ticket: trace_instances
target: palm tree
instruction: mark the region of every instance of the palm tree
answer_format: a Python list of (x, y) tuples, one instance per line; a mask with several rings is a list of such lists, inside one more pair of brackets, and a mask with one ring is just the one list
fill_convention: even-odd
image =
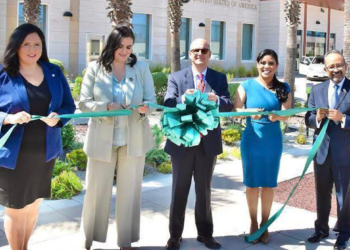
[(182, 22), (182, 7), (183, 5), (181, 0), (168, 0), (168, 14), (171, 36), (171, 72), (175, 72), (181, 70), (180, 59), (180, 29)]
[(40, 15), (40, 8), (41, 0), (24, 0), (23, 9), (25, 21), (32, 24), (37, 25)]
[(134, 26), (131, 24), (131, 20), (133, 16), (133, 12), (131, 10), (131, 4), (132, 6), (131, 0), (106, 0), (109, 2), (108, 5), (107, 10), (110, 10), (109, 11), (107, 15), (108, 18), (109, 16), (112, 27), (115, 27), (119, 25), (123, 25), (128, 26), (131, 28)]
[[(344, 0), (344, 29), (343, 48), (343, 54), (345, 59), (348, 64), (350, 64), (350, 0)], [(346, 74), (347, 77), (350, 78), (350, 68), (348, 67)]]
[(300, 24), (300, 17), (299, 19), (301, 8), (298, 0), (286, 0), (285, 5), (285, 9), (286, 17), (285, 17), (287, 25), (287, 45), (285, 66), (284, 73), (284, 81), (289, 83), (291, 89), (292, 101), (292, 107), (294, 107), (294, 94), (295, 74), (296, 54), (297, 41), (296, 43), (298, 25)]

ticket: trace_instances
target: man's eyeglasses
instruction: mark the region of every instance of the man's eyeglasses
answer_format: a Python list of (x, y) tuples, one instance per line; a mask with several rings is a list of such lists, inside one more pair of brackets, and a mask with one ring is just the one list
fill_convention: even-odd
[(342, 64), (334, 64), (336, 65), (331, 65), (325, 68), (328, 69), (330, 71), (334, 71), (338, 69), (341, 69), (346, 65)]
[(202, 55), (203, 54), (207, 54), (210, 50), (206, 48), (202, 48), (204, 49), (193, 49), (189, 51), (192, 52), (194, 54), (199, 54), (200, 51)]

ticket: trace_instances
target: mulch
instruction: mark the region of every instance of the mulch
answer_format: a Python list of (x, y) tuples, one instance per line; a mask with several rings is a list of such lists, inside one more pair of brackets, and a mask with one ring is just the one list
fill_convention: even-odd
[[(311, 174), (306, 174), (300, 183), (291, 199), (288, 204), (290, 206), (299, 208), (314, 212), (316, 212), (316, 199), (315, 188), (314, 173), (309, 173)], [(274, 201), (280, 203), (284, 203), (287, 199), (292, 189), (299, 179), (299, 177), (284, 182), (280, 182), (275, 190), (275, 194)], [(333, 191), (332, 198), (332, 207), (331, 211), (330, 216), (337, 217), (337, 210), (336, 197)]]

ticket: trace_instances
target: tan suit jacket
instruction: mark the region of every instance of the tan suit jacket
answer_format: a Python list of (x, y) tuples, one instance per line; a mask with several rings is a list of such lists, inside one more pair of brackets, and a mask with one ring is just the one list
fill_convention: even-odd
[[(104, 68), (96, 62), (91, 62), (88, 66), (83, 80), (79, 105), (82, 112), (86, 112), (107, 111), (107, 103), (113, 101), (113, 92), (112, 87), (113, 81), (113, 77), (112, 73), (107, 73)], [(91, 159), (109, 162), (111, 161), (113, 141), (114, 117), (106, 118), (90, 118), (88, 130), (84, 145), (84, 151)], [(126, 98), (126, 105), (138, 105), (146, 101), (151, 102), (155, 102), (155, 95), (153, 79), (147, 63), (138, 61), (132, 68), (127, 64), (126, 71), (125, 82), (127, 87)], [(142, 157), (154, 146), (154, 142), (147, 116), (141, 117), (137, 110), (133, 110), (131, 115), (128, 117), (127, 142), (127, 157)]]

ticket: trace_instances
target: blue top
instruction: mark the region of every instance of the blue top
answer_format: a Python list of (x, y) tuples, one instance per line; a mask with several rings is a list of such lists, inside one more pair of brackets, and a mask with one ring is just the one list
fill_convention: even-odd
[[(11, 125), (2, 125), (7, 114), (13, 114), (24, 111), (32, 115), (37, 115), (30, 112), (29, 98), (21, 75), (14, 77), (10, 76), (5, 72), (0, 72), (0, 138), (13, 126)], [(53, 64), (44, 62), (39, 62), (40, 66), (42, 67), (45, 79), (48, 85), (49, 90), (52, 97), (49, 106), (47, 115), (53, 112), (55, 112), (61, 115), (74, 113), (76, 108), (66, 79), (59, 67)], [(17, 126), (5, 144), (0, 150), (0, 167), (14, 169), (16, 165), (19, 150), (24, 130), (24, 125), (17, 125)], [(62, 152), (62, 145), (61, 132), (60, 128), (70, 120), (62, 118), (58, 124), (54, 127), (46, 126), (46, 160), (49, 161), (52, 159), (57, 158)]]
[[(122, 116), (118, 117), (115, 117), (114, 123), (113, 140), (113, 146), (123, 146), (127, 144), (127, 121), (128, 117)], [(120, 104), (126, 104), (126, 91), (127, 85), (126, 87), (125, 77), (119, 82), (117, 78), (113, 75), (113, 102)]]

